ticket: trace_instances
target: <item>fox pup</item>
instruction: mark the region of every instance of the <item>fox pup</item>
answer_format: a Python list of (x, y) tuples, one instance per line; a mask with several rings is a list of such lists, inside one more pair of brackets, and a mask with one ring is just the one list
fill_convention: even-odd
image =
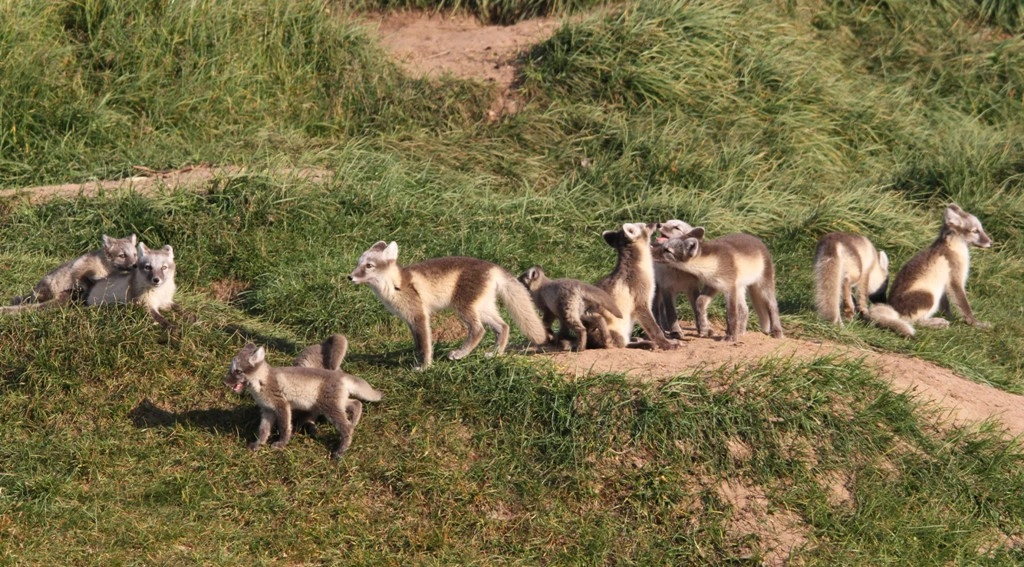
[(967, 298), (965, 288), (968, 277), (970, 260), (969, 245), (988, 249), (993, 243), (976, 217), (966, 212), (953, 203), (945, 210), (943, 224), (936, 240), (927, 248), (917, 253), (896, 275), (890, 292), (888, 305), (882, 304), (871, 306), (869, 318), (881, 326), (908, 337), (915, 335), (914, 324), (932, 328), (948, 328), (949, 320), (932, 316), (941, 308), (949, 314), (949, 302), (956, 306), (968, 324), (976, 327), (987, 328), (989, 324), (976, 319)]
[[(834, 324), (841, 324), (844, 319), (852, 319), (858, 311), (866, 317), (869, 313), (868, 302), (884, 303), (888, 281), (889, 260), (885, 252), (877, 250), (870, 240), (863, 236), (841, 232), (835, 232), (824, 235), (819, 241), (816, 248), (814, 265), (816, 284), (816, 300), (819, 316)], [(852, 292), (853, 287), (857, 288), (857, 303), (855, 308)], [(840, 314), (841, 301), (844, 308)]]
[[(674, 238), (656, 246), (654, 253), (655, 259), (697, 276), (709, 299), (717, 292), (724, 293), (727, 306), (727, 326), (725, 340), (734, 342), (745, 331), (748, 320), (748, 309), (745, 294), (749, 291), (762, 331), (780, 339), (783, 335), (775, 294), (774, 267), (768, 249), (760, 239), (747, 234), (733, 234), (710, 240), (704, 240), (705, 231), (703, 227), (697, 227), (683, 238)], [(706, 317), (706, 302), (702, 305), (698, 302), (703, 311), (697, 315), (698, 319)]]
[[(665, 263), (654, 262), (654, 273), (656, 290), (652, 308), (653, 313), (659, 325), (669, 337), (683, 339), (683, 330), (679, 324), (676, 306), (677, 298), (680, 293), (686, 294), (693, 312), (698, 335), (703, 336), (710, 332), (710, 324), (706, 317), (706, 305), (712, 297), (700, 294), (701, 286), (696, 276)], [(656, 239), (656, 244), (661, 244), (672, 238), (684, 236), (693, 230), (692, 226), (682, 220), (672, 219), (658, 225), (659, 235)], [(702, 302), (705, 307), (699, 307), (697, 302)], [(705, 316), (702, 320), (698, 315), (703, 313)]]
[(655, 292), (654, 268), (650, 240), (657, 224), (625, 223), (619, 231), (604, 231), (603, 237), (607, 244), (617, 250), (617, 263), (612, 272), (596, 284), (612, 297), (621, 315), (609, 329), (613, 336), (628, 341), (632, 334), (634, 322), (638, 322), (646, 335), (656, 348), (668, 350), (678, 347), (678, 343), (668, 340), (655, 319), (651, 309)]
[(547, 330), (548, 342), (553, 343), (555, 339), (551, 329), (552, 322), (557, 318), (559, 322), (558, 341), (568, 341), (570, 329), (575, 332), (577, 339), (574, 350), (582, 352), (586, 349), (588, 327), (595, 328), (601, 337), (600, 342), (606, 345), (613, 344), (620, 348), (625, 345), (625, 338), (617, 335), (610, 339), (608, 325), (614, 325), (617, 319), (622, 317), (611, 296), (599, 288), (575, 279), (548, 279), (540, 266), (533, 266), (518, 277), (530, 292), (536, 305), (542, 314), (543, 322)]
[(66, 302), (76, 294), (82, 293), (87, 294), (97, 281), (112, 275), (129, 273), (137, 264), (137, 236), (133, 234), (124, 238), (113, 238), (102, 234), (102, 248), (94, 251), (62, 264), (44, 276), (34, 287), (32, 292), (27, 295), (13, 298), (12, 307), (0, 308), (0, 312), (9, 312), (38, 307), (50, 303), (57, 304)]
[(133, 272), (125, 274), (115, 274), (97, 282), (90, 291), (87, 300), (87, 305), (100, 305), (122, 303), (136, 303), (145, 306), (150, 315), (162, 326), (169, 327), (171, 323), (159, 312), (174, 306), (175, 280), (175, 266), (173, 249), (169, 244), (158, 250), (150, 249), (140, 241), (138, 245), (138, 266)]
[(407, 266), (398, 266), (398, 244), (379, 241), (362, 254), (354, 271), (348, 277), (352, 282), (368, 284), (388, 310), (403, 320), (411, 329), (415, 347), (420, 356), (419, 370), (432, 364), (433, 350), (430, 315), (451, 305), (467, 330), (467, 336), (461, 347), (447, 354), (450, 360), (462, 359), (477, 346), (485, 334), (484, 324), (498, 335), (493, 355), (504, 353), (509, 337), (509, 327), (499, 313), (496, 300), (499, 295), (515, 322), (531, 342), (541, 344), (545, 342), (545, 330), (534, 309), (529, 292), (511, 273), (493, 263), (470, 257), (445, 257), (430, 259)]
[(272, 444), (272, 448), (285, 448), (292, 435), (292, 410), (300, 410), (310, 412), (310, 422), (320, 415), (326, 416), (340, 433), (339, 444), (332, 450), (331, 457), (336, 459), (349, 448), (354, 428), (361, 415), (361, 404), (350, 420), (345, 410), (350, 408), (350, 396), (366, 402), (377, 402), (383, 395), (364, 380), (341, 371), (302, 367), (272, 367), (265, 362), (265, 349), (249, 342), (233, 359), (223, 382), (233, 391), (240, 394), (246, 387), (261, 410), (261, 418), (256, 440), (247, 446), (254, 451), (266, 443), (275, 421), (280, 431), (280, 438)]

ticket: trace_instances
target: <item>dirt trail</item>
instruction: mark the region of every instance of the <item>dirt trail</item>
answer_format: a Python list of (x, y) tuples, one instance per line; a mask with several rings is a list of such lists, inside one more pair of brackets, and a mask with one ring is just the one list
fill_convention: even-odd
[(578, 375), (606, 372), (623, 373), (641, 380), (660, 380), (701, 369), (710, 369), (755, 362), (768, 357), (803, 360), (832, 355), (863, 360), (898, 392), (909, 392), (921, 401), (932, 403), (948, 412), (953, 423), (975, 423), (994, 418), (1004, 426), (1006, 437), (1024, 436), (1024, 397), (966, 379), (947, 369), (917, 358), (893, 353), (883, 353), (822, 341), (811, 341), (791, 338), (775, 339), (754, 331), (745, 334), (739, 343), (731, 344), (712, 339), (693, 338), (677, 351), (657, 352), (637, 349), (615, 350), (589, 350), (582, 353), (557, 353), (549, 355), (558, 367), (568, 373)]

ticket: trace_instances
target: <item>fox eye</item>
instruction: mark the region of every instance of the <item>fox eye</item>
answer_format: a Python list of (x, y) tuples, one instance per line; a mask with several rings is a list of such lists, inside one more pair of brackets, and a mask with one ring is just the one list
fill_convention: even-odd
[(375, 267), (376, 266), (372, 263), (368, 263), (367, 265), (366, 263), (366, 268), (369, 269), (374, 269)]
[(976, 234), (979, 232), (977, 228), (972, 228), (971, 233)]
[(126, 256), (126, 254), (122, 252), (123, 253), (120, 253), (118, 257), (121, 258), (127, 257)]

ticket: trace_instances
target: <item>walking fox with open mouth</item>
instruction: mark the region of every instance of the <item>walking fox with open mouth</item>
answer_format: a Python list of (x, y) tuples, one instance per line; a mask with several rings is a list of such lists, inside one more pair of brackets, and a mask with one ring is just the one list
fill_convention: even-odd
[(303, 424), (313, 422), (322, 414), (336, 427), (340, 435), (339, 443), (331, 452), (332, 459), (340, 457), (350, 446), (354, 429), (361, 417), (362, 407), (358, 402), (352, 404), (352, 398), (366, 402), (377, 402), (383, 395), (364, 380), (339, 370), (310, 367), (272, 367), (265, 361), (265, 349), (249, 343), (232, 359), (229, 370), (224, 379), (225, 385), (237, 394), (247, 389), (262, 412), (256, 440), (249, 444), (249, 448), (255, 451), (265, 444), (275, 423), (280, 431), (280, 438), (272, 444), (272, 448), (285, 448), (293, 433), (292, 412), (296, 410), (309, 413)]
[(503, 354), (509, 339), (509, 326), (501, 317), (496, 301), (500, 297), (517, 325), (531, 342), (542, 345), (546, 339), (546, 332), (534, 308), (529, 291), (509, 272), (496, 264), (476, 258), (458, 256), (434, 258), (407, 266), (398, 266), (398, 244), (379, 241), (362, 254), (355, 269), (347, 278), (356, 284), (368, 284), (387, 309), (406, 323), (412, 332), (415, 348), (421, 357), (417, 369), (428, 368), (433, 362), (433, 348), (430, 315), (451, 306), (466, 327), (467, 337), (461, 346), (448, 354), (448, 359), (457, 360), (466, 356), (479, 344), (485, 333), (485, 325), (493, 330), (497, 337), (494, 355)]

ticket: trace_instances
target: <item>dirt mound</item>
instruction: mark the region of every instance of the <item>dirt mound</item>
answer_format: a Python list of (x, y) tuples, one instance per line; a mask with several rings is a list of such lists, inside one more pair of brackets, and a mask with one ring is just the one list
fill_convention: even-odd
[(971, 381), (933, 363), (900, 354), (884, 353), (822, 341), (811, 341), (791, 338), (775, 339), (754, 331), (746, 333), (739, 342), (731, 344), (716, 339), (694, 338), (676, 351), (650, 351), (638, 349), (590, 350), (580, 353), (554, 353), (550, 355), (557, 367), (573, 375), (610, 372), (621, 373), (643, 380), (661, 380), (682, 374), (756, 362), (768, 357), (788, 359), (805, 360), (832, 355), (853, 359), (862, 359), (899, 392), (909, 392), (921, 401), (932, 403), (946, 411), (954, 423), (975, 423), (994, 418), (1003, 425), (1007, 438), (1024, 434), (1024, 397)]

